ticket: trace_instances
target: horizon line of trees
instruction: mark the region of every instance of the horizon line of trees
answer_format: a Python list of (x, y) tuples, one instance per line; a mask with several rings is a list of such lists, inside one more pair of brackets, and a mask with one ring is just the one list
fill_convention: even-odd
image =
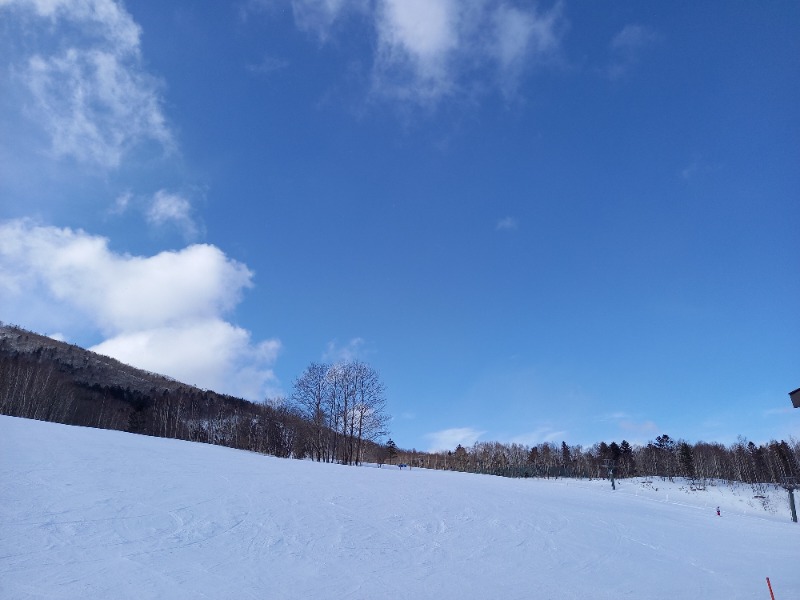
[(637, 476), (669, 478), (684, 477), (699, 486), (704, 486), (707, 480), (738, 481), (754, 485), (765, 484), (780, 484), (788, 477), (800, 478), (800, 441), (790, 436), (789, 441), (781, 440), (758, 445), (741, 436), (729, 446), (714, 442), (702, 442), (690, 443), (685, 440), (674, 440), (665, 433), (643, 445), (632, 445), (627, 441), (606, 443), (600, 442), (588, 448), (577, 445), (570, 446), (564, 441), (559, 445), (549, 441), (532, 446), (515, 443), (477, 442), (469, 449), (459, 445), (453, 451), (425, 452), (397, 449), (398, 461), (418, 467), (515, 477), (572, 478), (607, 478), (609, 462), (613, 466), (615, 478), (625, 478)]

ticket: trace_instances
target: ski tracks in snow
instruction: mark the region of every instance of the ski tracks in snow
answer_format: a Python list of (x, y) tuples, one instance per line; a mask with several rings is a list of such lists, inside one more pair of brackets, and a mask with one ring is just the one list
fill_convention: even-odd
[(355, 600), (378, 598), (444, 600), (554, 598), (749, 598), (762, 596), (765, 575), (788, 597), (800, 588), (800, 577), (791, 559), (797, 556), (797, 526), (764, 516), (718, 517), (708, 508), (680, 504), (636, 495), (633, 486), (612, 492), (606, 483), (507, 479), (448, 472), (358, 468), (272, 458), (218, 447), (0, 417), (0, 598), (227, 599), (268, 600), (347, 598)]

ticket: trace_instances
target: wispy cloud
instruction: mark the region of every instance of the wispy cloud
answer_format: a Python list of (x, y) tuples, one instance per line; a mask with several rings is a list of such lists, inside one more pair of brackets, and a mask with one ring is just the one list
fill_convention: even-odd
[(300, 30), (315, 37), (321, 43), (327, 43), (337, 32), (339, 25), (346, 21), (350, 16), (367, 14), (372, 10), (373, 0), (246, 0), (240, 6), (239, 14), (242, 21), (246, 22), (254, 15), (264, 15), (269, 19), (274, 18), (279, 12), (283, 12), (288, 8), (291, 12), (295, 26)]
[(116, 197), (112, 206), (109, 210), (109, 213), (113, 215), (121, 215), (126, 213), (130, 205), (133, 198), (133, 195), (129, 190), (120, 194)]
[(651, 435), (659, 432), (659, 428), (655, 422), (651, 420), (637, 421), (630, 419), (623, 419), (618, 422), (619, 429), (629, 433), (641, 435)]
[(295, 23), (299, 29), (314, 34), (322, 42), (326, 41), (333, 33), (336, 25), (345, 17), (355, 14), (364, 14), (369, 10), (371, 2), (367, 0), (291, 0), (291, 6)]
[(196, 239), (199, 233), (199, 228), (192, 214), (192, 206), (189, 200), (181, 195), (169, 192), (165, 190), (159, 190), (153, 197), (146, 214), (148, 222), (156, 226), (173, 225), (179, 229), (187, 240)]
[(434, 105), (444, 98), (474, 93), (476, 89), (489, 88), (496, 84), (505, 95), (516, 89), (520, 77), (527, 67), (548, 61), (560, 52), (563, 20), (560, 3), (544, 14), (532, 8), (522, 9), (500, 2), (459, 2), (455, 0), (394, 0), (382, 4), (375, 17), (378, 44), (373, 71), (373, 92), (379, 95), (424, 105)]
[(695, 156), (684, 168), (680, 170), (679, 175), (682, 180), (686, 182), (690, 182), (697, 179), (701, 179), (719, 170), (720, 166), (721, 165), (710, 162), (699, 156)]
[(366, 353), (365, 342), (364, 338), (356, 337), (347, 342), (344, 346), (340, 346), (336, 340), (328, 342), (326, 349), (322, 356), (323, 361), (336, 363), (345, 362), (349, 362), (363, 358)]
[(630, 415), (627, 412), (621, 411), (606, 414), (598, 416), (598, 420), (602, 422), (617, 422), (623, 420), (631, 419)]
[(486, 432), (468, 427), (463, 428), (452, 428), (430, 433), (425, 436), (430, 442), (429, 449), (430, 452), (453, 450), (459, 445), (466, 447), (471, 446)]
[(645, 50), (661, 40), (660, 34), (645, 26), (637, 24), (628, 24), (612, 39), (610, 46), (610, 61), (603, 71), (608, 78), (614, 80), (622, 78), (638, 65)]
[(610, 441), (620, 436), (632, 443), (641, 444), (645, 444), (648, 438), (652, 439), (656, 435), (662, 433), (655, 421), (646, 418), (642, 418), (641, 415), (632, 415), (628, 412), (624, 411), (616, 411), (596, 416), (597, 421), (609, 424), (606, 435), (610, 437), (605, 441)]
[(695, 160), (690, 164), (684, 168), (680, 171), (680, 175), (683, 180), (687, 181), (691, 179), (695, 176), (698, 171), (700, 167), (699, 162)]
[(282, 70), (288, 67), (290, 63), (286, 60), (281, 58), (270, 56), (264, 56), (259, 62), (247, 65), (247, 70), (252, 73), (263, 75), (268, 74)]
[[(29, 118), (42, 128), (50, 140), (50, 149), (55, 158), (70, 158), (82, 163), (109, 169), (118, 168), (125, 154), (144, 143), (154, 143), (165, 149), (173, 148), (173, 137), (161, 107), (160, 82), (146, 71), (142, 64), (140, 49), (141, 29), (120, 4), (111, 0), (59, 0), (27, 2), (20, 0), (0, 1), (0, 14), (16, 21), (21, 31), (36, 43), (31, 44), (40, 51), (30, 52), (19, 48), (9, 57), (15, 77), (5, 83), (12, 85), (23, 84), (29, 95)], [(56, 44), (41, 42), (50, 38), (56, 39), (63, 28), (70, 28), (69, 44), (61, 37)]]
[(513, 95), (526, 68), (532, 65), (554, 61), (559, 57), (561, 40), (566, 26), (561, 3), (557, 3), (549, 12), (539, 13), (530, 8), (526, 10), (513, 6), (502, 4), (496, 8), (492, 15), (494, 37), (490, 47), (498, 63), (501, 87), (506, 95)]
[(30, 299), (45, 298), (47, 315), (26, 314), (19, 322), (42, 325), (42, 330), (65, 327), (70, 314), (77, 314), (106, 338), (93, 349), (139, 367), (166, 374), (193, 384), (257, 400), (277, 385), (272, 366), (280, 349), (279, 340), (253, 342), (249, 332), (226, 321), (224, 317), (236, 307), (245, 289), (252, 287), (252, 273), (246, 266), (225, 256), (223, 252), (211, 245), (192, 245), (178, 251), (162, 252), (152, 256), (134, 256), (112, 252), (106, 239), (77, 230), (38, 226), (29, 221), (16, 220), (0, 224), (0, 313), (16, 321)]
[(518, 221), (516, 218), (508, 216), (500, 219), (496, 222), (495, 230), (500, 231), (512, 231), (518, 229)]
[(533, 431), (516, 435), (510, 438), (508, 442), (532, 446), (548, 442), (552, 442), (562, 440), (568, 436), (566, 430), (556, 430), (549, 427), (542, 427)]
[(314, 37), (321, 44), (332, 43), (344, 29), (344, 24), (357, 19), (374, 38), (374, 53), (371, 59), (369, 81), (371, 98), (434, 109), (442, 100), (449, 98), (469, 98), (495, 90), (506, 96), (514, 95), (525, 72), (538, 65), (557, 62), (566, 25), (561, 2), (557, 3), (548, 10), (540, 10), (530, 5), (522, 7), (503, 0), (387, 0), (380, 2), (359, 0), (251, 0), (248, 10), (275, 10), (277, 5), (290, 5), (296, 28)]

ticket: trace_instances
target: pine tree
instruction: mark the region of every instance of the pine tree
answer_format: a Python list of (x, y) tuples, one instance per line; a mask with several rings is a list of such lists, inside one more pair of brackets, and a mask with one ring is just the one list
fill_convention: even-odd
[(678, 446), (678, 456), (680, 465), (684, 476), (691, 478), (694, 478), (695, 472), (692, 447), (684, 441), (681, 441)]
[(610, 458), (615, 461), (619, 461), (622, 452), (620, 446), (616, 442), (612, 442), (608, 448)]
[(397, 447), (394, 441), (391, 438), (387, 441), (386, 446), (387, 454), (389, 459), (390, 465), (394, 459), (398, 456)]
[(562, 459), (562, 466), (564, 470), (565, 474), (569, 475), (570, 473), (569, 469), (572, 461), (571, 453), (569, 448), (565, 441), (562, 441), (561, 447)]
[(635, 471), (635, 463), (633, 455), (633, 448), (627, 440), (623, 440), (620, 445), (620, 458), (624, 476), (631, 476)]

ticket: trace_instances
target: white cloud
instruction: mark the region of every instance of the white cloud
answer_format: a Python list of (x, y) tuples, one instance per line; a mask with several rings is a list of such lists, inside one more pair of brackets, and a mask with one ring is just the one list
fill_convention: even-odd
[(51, 37), (56, 43), (43, 44), (33, 43), (33, 47), (48, 47), (48, 52), (23, 53), (10, 57), (15, 64), (16, 79), (8, 84), (22, 82), (30, 94), (30, 117), (43, 128), (50, 139), (52, 153), (59, 158), (69, 157), (79, 162), (111, 169), (118, 167), (124, 155), (142, 143), (154, 142), (164, 148), (172, 148), (172, 136), (161, 109), (160, 84), (141, 66), (140, 45), (141, 29), (119, 3), (109, 0), (7, 0), (0, 4), (0, 9), (34, 40), (38, 36)]
[(147, 220), (152, 224), (159, 226), (172, 224), (179, 228), (187, 239), (195, 239), (198, 234), (198, 227), (192, 215), (192, 207), (190, 201), (180, 195), (168, 192), (160, 189), (154, 196), (147, 212)]
[(270, 340), (254, 346), (251, 341), (249, 332), (217, 318), (211, 318), (182, 322), (175, 325), (122, 333), (94, 346), (92, 350), (151, 371), (167, 374), (183, 382), (252, 399), (262, 399), (277, 387), (277, 380), (269, 365), (273, 364), (281, 347), (277, 340)]
[[(107, 239), (76, 230), (37, 226), (28, 221), (17, 220), (0, 224), (0, 311), (15, 321), (30, 302), (49, 312), (45, 319), (49, 328), (64, 326), (70, 315), (77, 314), (107, 338), (94, 349), (135, 365), (204, 387), (257, 399), (276, 384), (272, 367), (281, 344), (276, 340), (253, 343), (248, 332), (225, 321), (223, 317), (236, 307), (244, 290), (252, 285), (252, 272), (244, 265), (227, 257), (215, 246), (200, 244), (147, 257), (118, 254), (109, 249)], [(64, 323), (53, 322), (53, 315), (62, 315)]]
[(377, 92), (419, 101), (424, 103), (452, 93), (455, 83), (455, 53), (459, 46), (459, 5), (453, 0), (390, 0), (381, 4), (375, 18), (378, 42), (374, 74), (374, 84)]
[(470, 447), (486, 432), (467, 427), (468, 428), (452, 428), (436, 432), (430, 433), (425, 436), (430, 442), (429, 451), (432, 452), (454, 450), (459, 444), (466, 448)]
[(114, 0), (0, 0), (0, 8), (16, 9), (24, 13), (32, 11), (39, 17), (49, 19), (51, 26), (61, 19), (89, 25), (95, 34), (101, 36), (120, 49), (138, 50), (141, 29), (124, 9), (122, 5)]
[[(349, 19), (360, 19), (375, 36), (371, 73), (371, 92), (374, 97), (394, 100), (432, 108), (445, 98), (468, 97), (497, 85), (503, 94), (515, 93), (522, 75), (530, 66), (550, 62), (559, 55), (565, 22), (561, 2), (557, 3), (548, 11), (540, 12), (534, 7), (521, 8), (504, 0), (385, 0), (378, 2), (363, 0), (291, 0), (291, 6), (296, 27), (324, 43), (333, 39), (343, 28), (339, 25)], [(261, 1), (258, 6), (273, 8), (278, 3)]]
[(488, 86), (484, 79), (497, 83), (503, 94), (514, 93), (526, 68), (553, 60), (558, 55), (564, 27), (560, 2), (543, 14), (532, 8), (521, 9), (504, 2), (485, 0), (462, 2), (455, 0), (394, 0), (384, 4), (376, 16), (378, 44), (374, 73), (374, 88), (377, 93), (423, 104), (432, 104), (449, 96), (472, 93), (476, 89)]
[(208, 318), (230, 311), (238, 302), (243, 289), (250, 286), (252, 274), (243, 264), (230, 260), (216, 247), (209, 245), (193, 245), (176, 252), (162, 252), (149, 258), (115, 254), (108, 249), (108, 240), (79, 231), (49, 227), (36, 227), (25, 221), (13, 221), (2, 226), (3, 241), (0, 247), (3, 257), (3, 268), (19, 279), (38, 277), (54, 298), (84, 310), (102, 330), (108, 333), (170, 324), (186, 319)]

